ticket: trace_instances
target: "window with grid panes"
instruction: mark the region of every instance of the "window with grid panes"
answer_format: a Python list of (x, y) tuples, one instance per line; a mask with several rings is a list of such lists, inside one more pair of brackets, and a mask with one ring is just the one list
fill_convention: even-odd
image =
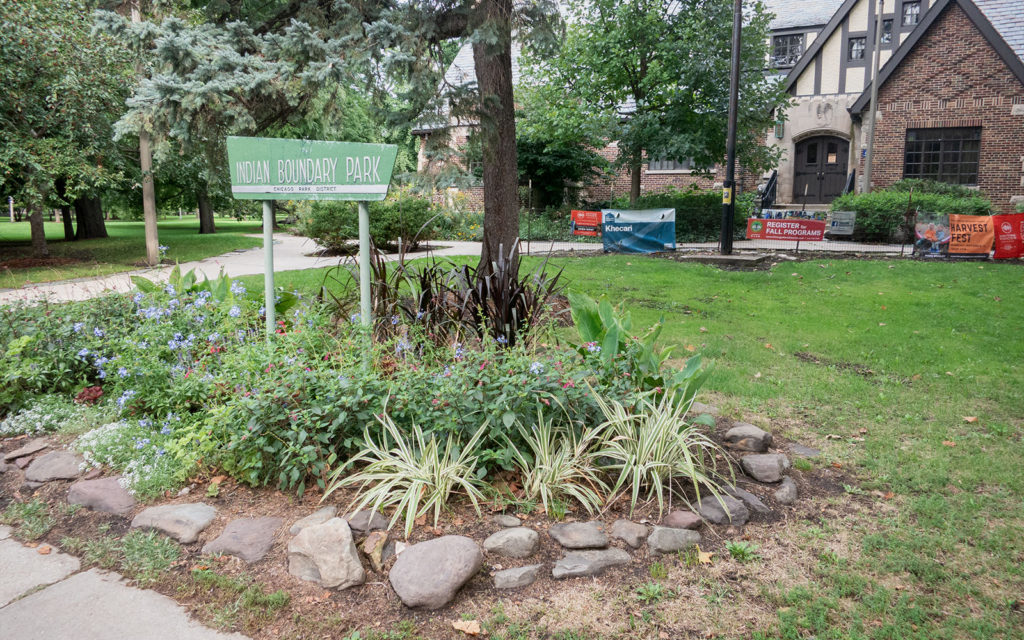
[(865, 55), (866, 43), (866, 37), (854, 37), (849, 39), (848, 50), (848, 60), (863, 60)]
[(930, 179), (948, 183), (966, 185), (977, 185), (980, 149), (980, 128), (928, 128), (924, 129), (908, 129), (906, 136), (904, 178)]
[(910, 26), (917, 25), (920, 19), (921, 7), (921, 2), (904, 2), (902, 6), (902, 26)]
[(774, 36), (773, 41), (773, 52), (772, 57), (773, 65), (778, 68), (794, 66), (799, 60), (804, 50), (804, 34), (790, 34), (786, 35)]

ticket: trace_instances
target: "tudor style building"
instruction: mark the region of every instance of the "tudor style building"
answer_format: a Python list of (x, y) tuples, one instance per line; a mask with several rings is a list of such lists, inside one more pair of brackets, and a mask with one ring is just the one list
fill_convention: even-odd
[[(843, 192), (853, 171), (862, 176), (867, 139), (864, 125), (869, 102), (876, 12), (881, 5), (883, 23), (879, 56), (879, 116), (876, 132), (872, 186), (883, 187), (903, 178), (929, 178), (981, 188), (1000, 210), (1010, 211), (1013, 199), (1024, 193), (1019, 172), (1024, 154), (1024, 76), (1020, 72), (1024, 50), (1024, 0), (845, 0), (790, 69), (784, 84), (795, 99), (784, 123), (768, 134), (767, 143), (783, 146), (784, 156), (778, 168), (778, 201), (787, 203), (812, 205), (828, 203)], [(794, 60), (793, 42), (778, 34), (773, 42), (776, 68)]]

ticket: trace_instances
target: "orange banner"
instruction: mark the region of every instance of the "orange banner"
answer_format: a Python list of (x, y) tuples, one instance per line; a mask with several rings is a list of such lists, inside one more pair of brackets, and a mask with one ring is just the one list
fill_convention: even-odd
[(949, 254), (954, 255), (960, 254), (983, 255), (988, 255), (992, 248), (995, 236), (992, 218), (988, 216), (972, 216), (951, 214), (949, 218), (950, 234)]

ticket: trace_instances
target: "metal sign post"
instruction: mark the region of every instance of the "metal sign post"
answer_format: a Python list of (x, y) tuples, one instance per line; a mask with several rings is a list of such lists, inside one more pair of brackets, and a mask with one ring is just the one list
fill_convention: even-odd
[(365, 327), (371, 324), (370, 276), (369, 201), (380, 201), (386, 197), (397, 153), (397, 146), (391, 145), (286, 139), (239, 137), (227, 137), (227, 147), (233, 197), (237, 199), (263, 200), (265, 271), (265, 308), (268, 339), (275, 331), (275, 300), (273, 262), (273, 215), (272, 200), (337, 200), (358, 201), (360, 257), (360, 299), (361, 321)]

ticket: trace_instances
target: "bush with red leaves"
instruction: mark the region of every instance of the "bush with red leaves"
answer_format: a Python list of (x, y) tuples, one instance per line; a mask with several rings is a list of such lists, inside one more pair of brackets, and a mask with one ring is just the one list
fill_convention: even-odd
[(90, 386), (82, 389), (74, 398), (74, 402), (81, 404), (93, 405), (96, 404), (103, 395), (103, 389), (99, 386)]

